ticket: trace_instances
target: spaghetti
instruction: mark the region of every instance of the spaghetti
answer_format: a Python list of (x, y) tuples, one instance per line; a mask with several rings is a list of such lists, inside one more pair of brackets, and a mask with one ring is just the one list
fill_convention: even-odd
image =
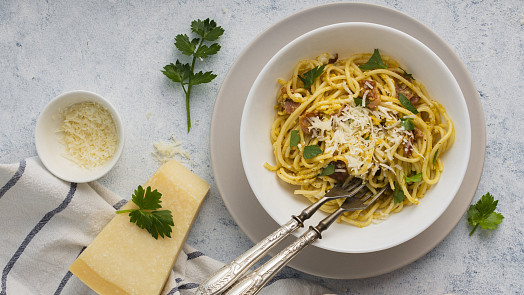
[[(277, 97), (276, 116), (271, 128), (271, 137), (276, 165), (265, 164), (266, 168), (277, 173), (278, 177), (287, 183), (301, 186), (293, 193), (303, 195), (314, 203), (338, 182), (348, 181), (354, 177), (362, 178), (373, 192), (385, 186), (391, 187), (373, 205), (364, 210), (345, 213), (340, 217), (342, 221), (361, 227), (368, 225), (419, 201), (433, 184), (437, 183), (443, 170), (442, 155), (453, 145), (454, 135), (453, 124), (444, 107), (430, 97), (423, 84), (404, 71), (395, 59), (382, 55), (376, 49), (374, 54), (355, 54), (344, 60), (337, 60), (337, 55), (322, 54), (315, 59), (301, 61), (295, 66), (291, 79), (278, 81), (283, 85)], [(334, 212), (344, 200), (335, 200), (325, 204), (321, 209), (327, 212)]]

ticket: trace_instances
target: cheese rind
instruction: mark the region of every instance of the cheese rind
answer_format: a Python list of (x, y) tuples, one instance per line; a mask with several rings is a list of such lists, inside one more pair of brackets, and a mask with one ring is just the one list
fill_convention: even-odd
[[(172, 160), (159, 168), (156, 172), (146, 183), (144, 187), (151, 186), (152, 190), (157, 189), (162, 195), (162, 209), (171, 210), (175, 226), (172, 229), (171, 238), (164, 238), (154, 239), (150, 233), (130, 222), (127, 214), (116, 215), (85, 250), (78, 257), (69, 268), (72, 273), (99, 294), (160, 294), (170, 272), (203, 200), (209, 189), (209, 184), (174, 160)], [(133, 202), (128, 202), (122, 209), (137, 208)]]

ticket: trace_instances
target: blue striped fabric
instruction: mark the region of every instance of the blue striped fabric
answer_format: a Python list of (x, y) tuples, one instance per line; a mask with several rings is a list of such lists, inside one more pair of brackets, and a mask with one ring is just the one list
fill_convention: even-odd
[(121, 200), (115, 204), (114, 203), (113, 207), (115, 210), (119, 210), (122, 207), (127, 203), (127, 200), (125, 199), (123, 199)]
[(10, 180), (1, 188), (0, 189), (0, 199), (4, 196), (7, 191), (15, 185), (22, 176), (25, 170), (26, 166), (26, 161), (24, 160), (23, 159), (20, 163), (19, 167), (18, 169)]
[(59, 206), (45, 214), (43, 218), (37, 223), (23, 241), (2, 271), (1, 284), (1, 288), (0, 295), (6, 295), (7, 281), (7, 277), (9, 273), (19, 258), (23, 253), (26, 248), (32, 240), (45, 225), (57, 214), (62, 211), (68, 206), (72, 199), (76, 191), (77, 185), (76, 183), (71, 183), (69, 192), (68, 193), (64, 200)]
[[(61, 294), (62, 291), (73, 274), (69, 271), (68, 270), (65, 276), (64, 276), (59, 285), (56, 291), (55, 291), (54, 295), (58, 295)], [(77, 256), (77, 257), (84, 251), (86, 247), (84, 246), (81, 250)]]

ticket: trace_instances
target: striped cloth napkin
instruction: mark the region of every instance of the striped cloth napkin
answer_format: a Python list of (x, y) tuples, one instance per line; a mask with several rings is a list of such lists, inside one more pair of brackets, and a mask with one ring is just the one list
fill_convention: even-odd
[[(128, 202), (96, 182), (84, 184), (69, 183), (56, 178), (45, 169), (37, 157), (27, 159), (15, 164), (0, 165), (0, 268), (2, 269), (0, 295), (63, 294), (94, 294), (94, 292), (68, 271), (68, 267), (111, 219), (115, 211)], [(186, 244), (181, 252), (169, 277), (162, 294), (177, 295), (193, 294), (200, 282), (223, 265)], [(306, 281), (294, 278), (281, 278), (272, 282), (259, 294), (324, 294), (332, 292), (322, 286)]]

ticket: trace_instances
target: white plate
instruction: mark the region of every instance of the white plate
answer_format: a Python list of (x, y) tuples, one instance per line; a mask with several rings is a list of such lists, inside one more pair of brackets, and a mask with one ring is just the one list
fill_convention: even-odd
[[(289, 78), (297, 62), (304, 59), (313, 58), (323, 52), (335, 52), (343, 59), (360, 52), (372, 52), (374, 48), (379, 48), (382, 54), (393, 57), (404, 67), (416, 76), (417, 80), (424, 84), (431, 96), (445, 107), (454, 124), (455, 136), (454, 146), (441, 157), (445, 169), (438, 181), (425, 195), (418, 205), (405, 207), (401, 213), (391, 215), (381, 223), (369, 225), (364, 229), (344, 223), (334, 223), (315, 244), (318, 247), (333, 251), (349, 253), (362, 253), (379, 251), (396, 246), (414, 237), (426, 229), (441, 216), (455, 196), (462, 182), (468, 164), (471, 137), (469, 119), (466, 103), (459, 86), (454, 77), (445, 65), (429, 48), (410, 36), (393, 28), (371, 23), (357, 22), (348, 22), (325, 26), (302, 35), (281, 49), (265, 66), (251, 88), (242, 115), (240, 133), (240, 146), (243, 166), (250, 186), (261, 205), (276, 222), (282, 225), (288, 222), (291, 215), (302, 211), (309, 202), (299, 195), (292, 194), (299, 186), (288, 185), (263, 166), (265, 162), (275, 165), (275, 158), (273, 146), (270, 140), (270, 130), (275, 118), (275, 93), (280, 91), (281, 86), (276, 82), (277, 78)], [(325, 213), (316, 213), (306, 224), (315, 225), (328, 215)], [(297, 237), (305, 233), (304, 229), (293, 233)]]
[[(212, 120), (210, 136), (211, 159), (216, 185), (230, 213), (239, 226), (253, 242), (258, 242), (279, 226), (263, 209), (252, 192), (247, 182), (240, 157), (239, 136), (240, 119), (246, 98), (251, 86), (262, 68), (277, 51), (292, 40), (308, 31), (330, 24), (355, 21), (382, 24), (402, 31), (416, 38), (435, 52), (444, 62), (453, 74), (460, 86), (466, 101), (470, 118), (472, 140), (471, 145), (477, 147), (472, 150), (466, 175), (456, 197), (440, 218), (426, 230), (407, 242), (386, 250), (370, 253), (344, 253), (334, 252), (311, 246), (298, 255), (289, 265), (298, 270), (318, 276), (343, 279), (365, 278), (380, 275), (397, 269), (414, 261), (427, 253), (445, 238), (461, 218), (470, 204), (480, 179), (484, 160), (486, 141), (484, 118), (479, 96), (471, 78), (464, 65), (449, 46), (432, 31), (414, 19), (395, 10), (376, 5), (357, 3), (337, 3), (317, 7), (302, 11), (287, 18), (274, 25), (254, 40), (245, 50), (232, 67), (224, 81), (216, 101)], [(278, 249), (270, 253), (275, 254)]]

